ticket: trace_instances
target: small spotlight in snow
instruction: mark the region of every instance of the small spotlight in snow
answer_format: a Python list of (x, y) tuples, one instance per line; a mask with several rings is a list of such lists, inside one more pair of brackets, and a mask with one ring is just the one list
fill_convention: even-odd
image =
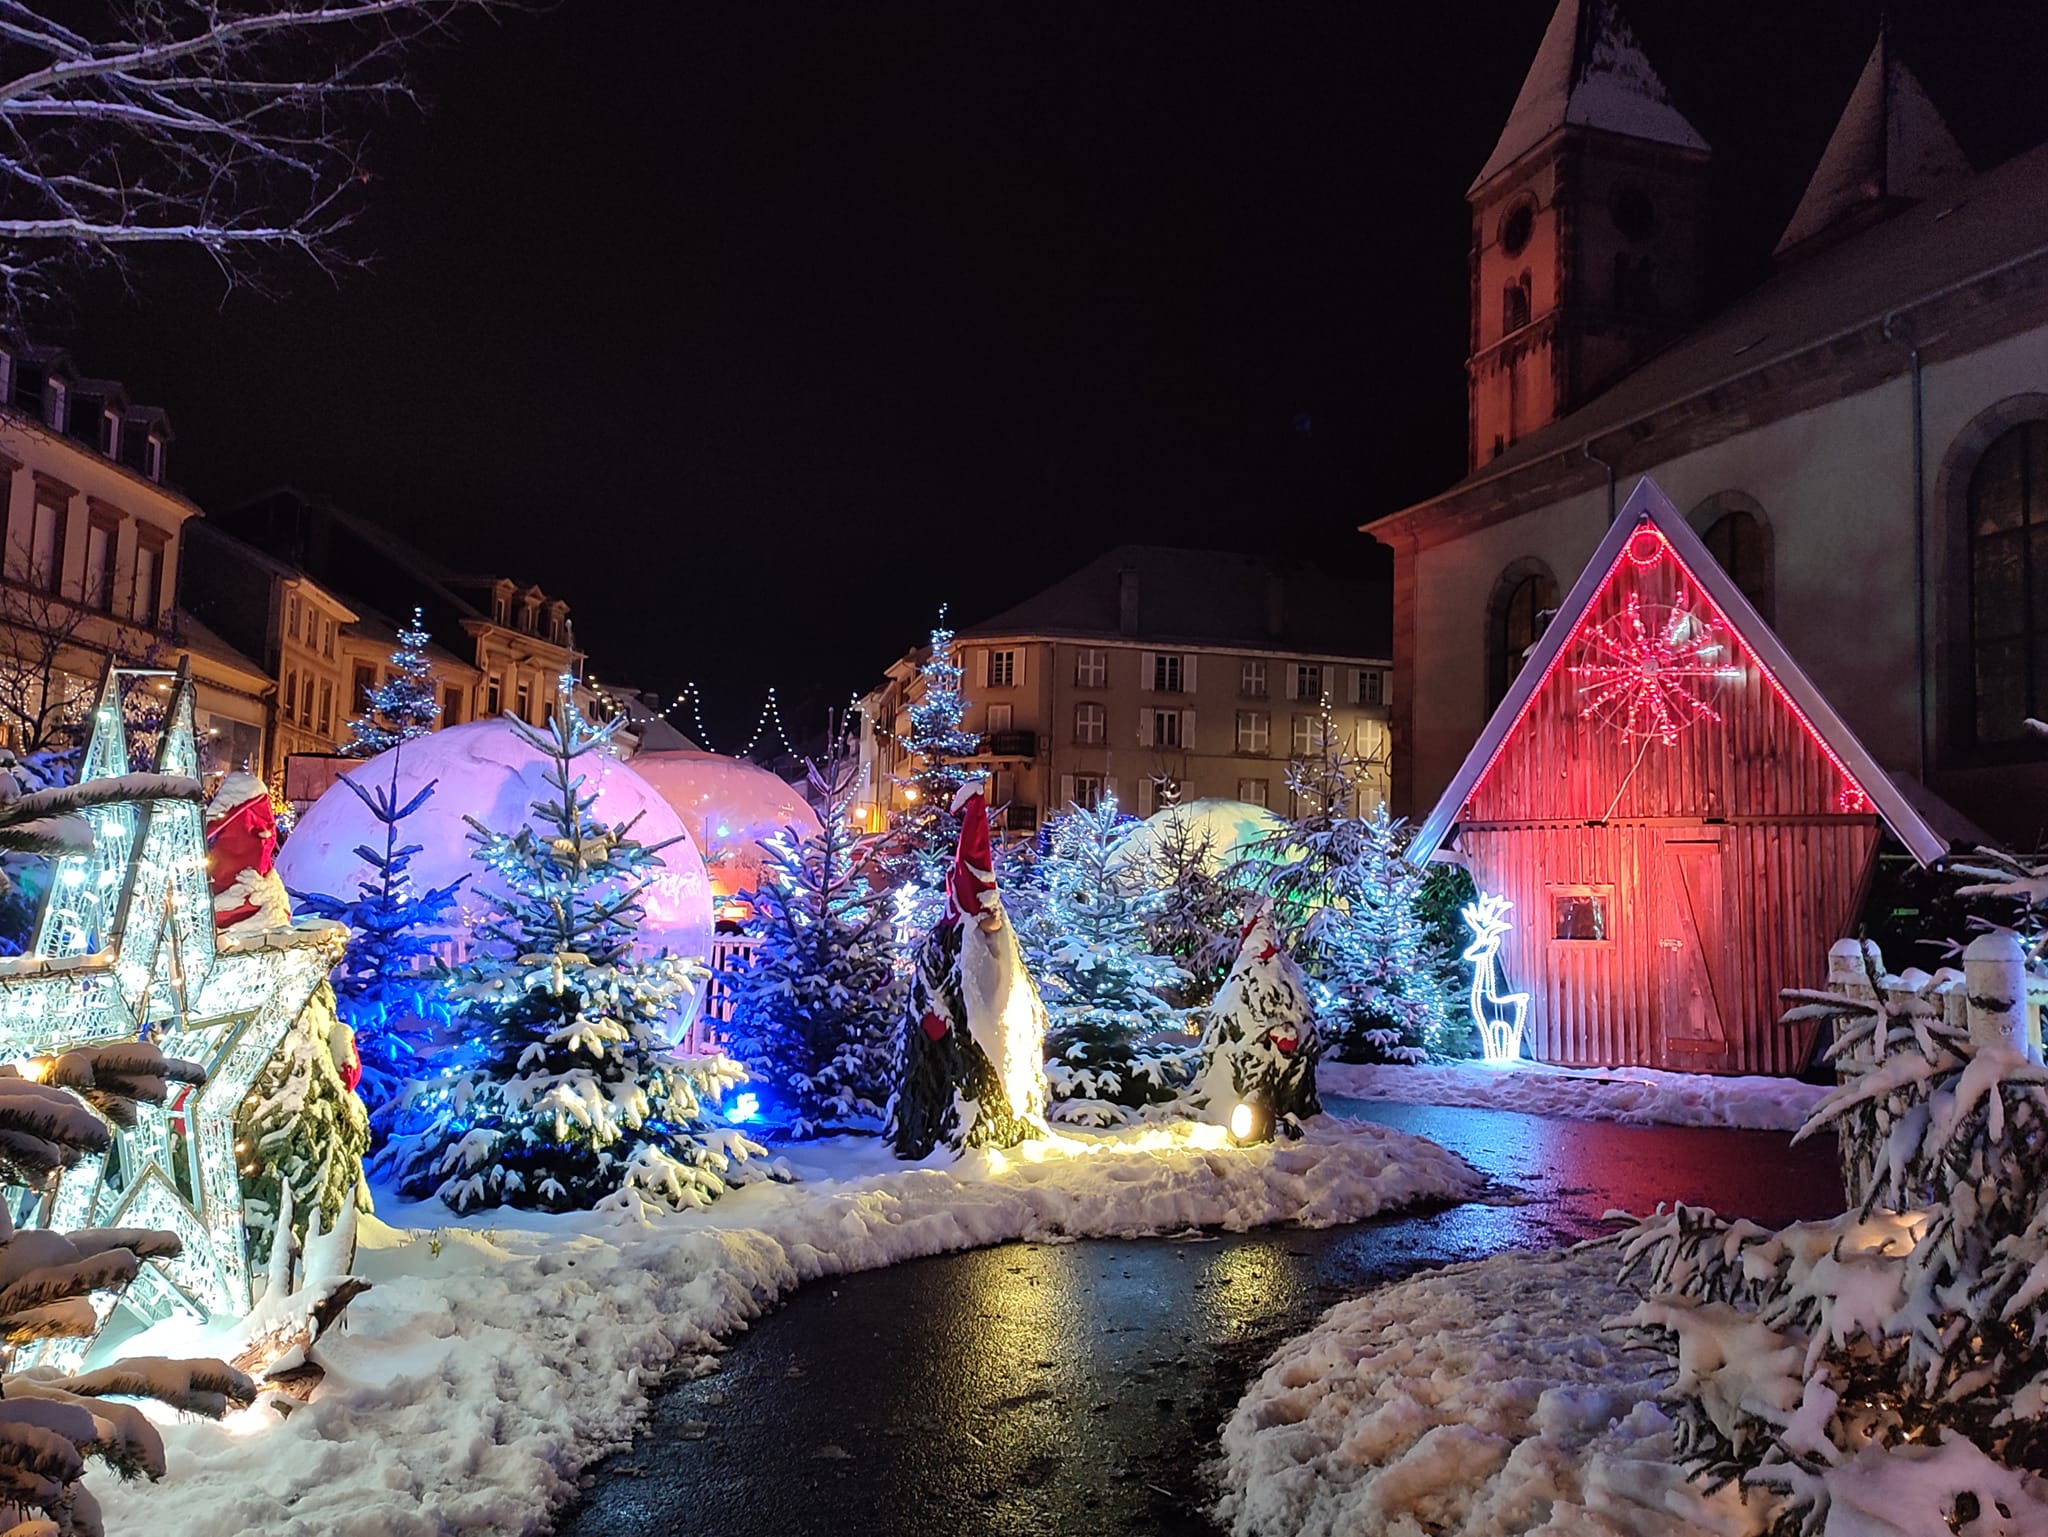
[(1242, 1142), (1247, 1140), (1252, 1136), (1255, 1125), (1255, 1114), (1251, 1105), (1245, 1102), (1239, 1102), (1232, 1111), (1229, 1126), (1230, 1133), (1233, 1139)]
[(754, 1121), (758, 1117), (760, 1109), (758, 1096), (750, 1091), (736, 1096), (726, 1120), (733, 1123), (742, 1123)]

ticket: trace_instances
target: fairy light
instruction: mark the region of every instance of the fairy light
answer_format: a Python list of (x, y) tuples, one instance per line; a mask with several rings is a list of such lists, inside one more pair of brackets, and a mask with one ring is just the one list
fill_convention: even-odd
[(793, 754), (794, 750), (789, 741), (780, 713), (776, 689), (770, 685), (764, 703), (755, 723), (752, 734), (739, 756), (751, 757), (767, 728), (772, 726), (785, 754)]

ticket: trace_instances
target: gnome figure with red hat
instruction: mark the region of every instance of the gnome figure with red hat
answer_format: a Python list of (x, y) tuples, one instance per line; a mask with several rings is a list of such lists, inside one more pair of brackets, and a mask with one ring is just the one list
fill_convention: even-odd
[(1299, 967), (1279, 943), (1269, 904), (1261, 903), (1246, 922), (1235, 961), (1211, 1008), (1199, 1051), (1199, 1063), (1190, 1096), (1205, 1119), (1228, 1126), (1239, 1104), (1253, 1107), (1247, 1119), (1261, 1135), (1298, 1133), (1300, 1119), (1321, 1113), (1314, 1069), (1321, 1050), (1313, 1010)]
[(945, 913), (917, 950), (901, 1045), (899, 1086), (892, 1107), (890, 1135), (899, 1157), (921, 1159), (942, 1143), (956, 1151), (978, 1147), (1010, 1147), (1043, 1133), (1045, 1012), (995, 884), (987, 805), (979, 784), (963, 786), (952, 807), (963, 823), (957, 853), (947, 884)]

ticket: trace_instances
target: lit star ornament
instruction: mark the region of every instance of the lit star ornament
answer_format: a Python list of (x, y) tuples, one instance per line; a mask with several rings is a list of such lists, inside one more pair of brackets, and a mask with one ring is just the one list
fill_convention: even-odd
[(1640, 593), (1630, 592), (1620, 613), (1585, 634), (1581, 654), (1584, 659), (1572, 668), (1589, 713), (1631, 738), (1653, 737), (1669, 747), (1685, 728), (1701, 720), (1721, 720), (1711, 701), (1724, 682), (1740, 676), (1723, 633), (1711, 618), (1693, 609), (1690, 595), (1680, 587), (1669, 605), (1644, 600)]
[[(94, 852), (57, 859), (32, 951), (0, 962), (0, 1058), (34, 1057), (81, 1045), (145, 1038), (206, 1068), (206, 1082), (162, 1106), (141, 1105), (134, 1128), (115, 1127), (111, 1150), (61, 1173), (26, 1224), (64, 1231), (90, 1226), (164, 1228), (184, 1242), (181, 1256), (148, 1263), (122, 1302), (152, 1323), (178, 1314), (199, 1318), (244, 1313), (251, 1302), (247, 1238), (233, 1128), (236, 1111), (345, 943), (346, 928), (323, 920), (298, 920), (287, 927), (216, 935), (206, 866), (202, 806), (190, 800), (166, 800), (85, 810), (94, 830)], [(99, 695), (81, 780), (125, 773), (128, 754), (120, 701), (123, 679), (172, 679), (154, 771), (168, 776), (198, 777), (190, 676), (110, 669)]]

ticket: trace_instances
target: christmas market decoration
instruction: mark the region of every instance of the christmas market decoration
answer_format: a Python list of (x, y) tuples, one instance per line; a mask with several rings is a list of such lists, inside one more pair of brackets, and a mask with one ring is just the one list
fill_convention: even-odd
[(353, 758), (370, 758), (401, 743), (433, 733), (441, 718), (438, 682), (425, 652), (432, 639), (424, 624), (423, 611), (415, 606), (410, 623), (398, 631), (399, 648), (391, 654), (392, 674), (383, 682), (366, 688), (362, 712), (348, 722), (351, 739), (341, 747), (342, 755)]
[(1884, 826), (1925, 866), (1948, 847), (1844, 723), (1651, 480), (1633, 491), (1446, 790), (1403, 853), (1417, 869), (1451, 848), (1483, 892), (1511, 906), (1520, 921), (1499, 936), (1496, 965), (1527, 993), (1526, 1051), (1539, 1061), (1582, 1066), (1635, 1065), (1685, 1071), (1796, 1072), (1805, 1065), (1808, 1041), (1777, 1026), (1780, 988), (1819, 982), (1830, 943), (1850, 924)]
[(220, 928), (271, 928), (288, 924), (292, 915), (287, 892), (274, 870), (279, 838), (275, 809), (267, 787), (254, 775), (235, 770), (224, 775), (206, 812), (205, 829), (209, 882), (214, 895), (215, 924)]
[(1528, 1004), (1528, 994), (1500, 992), (1496, 959), (1501, 941), (1513, 928), (1506, 915), (1512, 904), (1499, 896), (1485, 895), (1461, 910), (1461, 915), (1473, 938), (1461, 958), (1473, 967), (1470, 1001), (1471, 1014), (1482, 1044), (1482, 1059), (1493, 1065), (1520, 1060), (1524, 1019)]
[(734, 1165), (763, 1150), (739, 1133), (710, 1127), (704, 1105), (744, 1075), (727, 1059), (677, 1059), (666, 1052), (685, 1027), (700, 964), (668, 953), (638, 960), (631, 954), (645, 896), (660, 876), (662, 848), (638, 841), (634, 825), (599, 822), (592, 776), (602, 767), (617, 721), (593, 726), (573, 704), (573, 679), (563, 678), (557, 709), (547, 727), (509, 722), (549, 764), (526, 821), (508, 831), (471, 819), (475, 859), (494, 876), (489, 911), (477, 928), (475, 952), (451, 977), (451, 994), (465, 1038), (459, 1052), (406, 1095), (403, 1122), (378, 1155), (407, 1196), (436, 1196), (457, 1213), (504, 1205), (550, 1211), (588, 1209), (607, 1199), (629, 1207), (704, 1205), (725, 1189)]
[(1322, 1112), (1316, 1084), (1316, 1064), (1322, 1050), (1308, 987), (1297, 964), (1284, 950), (1269, 903), (1261, 903), (1246, 922), (1232, 970), (1209, 1010), (1189, 1099), (1206, 1120), (1225, 1126), (1238, 1143), (1267, 1140), (1276, 1132), (1298, 1134), (1300, 1120)]
[(627, 762), (673, 809), (704, 862), (715, 902), (740, 898), (756, 889), (766, 860), (764, 845), (784, 835), (799, 845), (820, 830), (819, 816), (798, 790), (758, 764), (706, 751), (686, 749), (638, 750)]
[(855, 764), (841, 752), (822, 765), (809, 765), (809, 782), (819, 809), (813, 833), (799, 841), (785, 832), (767, 842), (754, 907), (759, 943), (734, 985), (730, 1053), (744, 1064), (757, 1088), (728, 1120), (759, 1114), (761, 1089), (788, 1107), (797, 1137), (849, 1130), (880, 1131), (893, 1081), (895, 1035), (904, 983), (896, 970), (890, 895), (868, 884), (874, 839), (854, 832), (849, 817)]
[[(89, 851), (74, 844), (56, 859), (32, 952), (0, 963), (0, 1056), (57, 1059), (71, 1047), (144, 1041), (195, 1065), (200, 1079), (177, 1088), (163, 1104), (141, 1103), (130, 1118), (114, 1117), (112, 1148), (85, 1154), (57, 1175), (35, 1215), (36, 1225), (61, 1231), (96, 1226), (164, 1228), (178, 1236), (178, 1253), (149, 1257), (122, 1300), (146, 1321), (240, 1313), (251, 1303), (246, 1228), (233, 1126), (243, 1101), (340, 951), (342, 930), (320, 921), (216, 934), (196, 784), (197, 757), (191, 677), (171, 673), (152, 779), (160, 798), (89, 806), (79, 814), (90, 828)], [(101, 688), (80, 785), (127, 777), (128, 749), (120, 702), (125, 670), (110, 668)]]
[(899, 1080), (889, 1134), (899, 1158), (922, 1158), (942, 1144), (954, 1150), (1010, 1147), (1044, 1132), (1046, 1015), (995, 883), (987, 803), (978, 785), (966, 785), (949, 810), (962, 827), (955, 858), (945, 885), (945, 912), (916, 948), (901, 1034)]

